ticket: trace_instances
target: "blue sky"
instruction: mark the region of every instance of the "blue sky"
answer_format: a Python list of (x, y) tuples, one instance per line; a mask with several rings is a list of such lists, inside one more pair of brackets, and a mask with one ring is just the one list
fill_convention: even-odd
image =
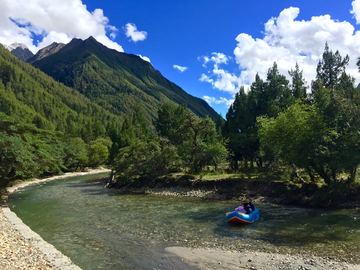
[(139, 55), (147, 59), (167, 78), (181, 87), (190, 94), (207, 100), (215, 110), (225, 116), (229, 105), (241, 85), (249, 87), (257, 71), (264, 80), (268, 69), (275, 60), (284, 76), (298, 62), (308, 82), (315, 77), (316, 64), (320, 59), (326, 40), (332, 50), (339, 50), (342, 55), (349, 54), (351, 59), (348, 71), (360, 82), (355, 62), (360, 53), (360, 26), (360, 0), (325, 1), (321, 0), (281, 1), (209, 0), (185, 0), (181, 1), (139, 0), (98, 1), (92, 0), (53, 0), (48, 3), (38, 0), (0, 0), (0, 43), (8, 45), (14, 42), (24, 42), (33, 52), (56, 41), (65, 43), (75, 37), (84, 39), (91, 35), (107, 46), (122, 51)]

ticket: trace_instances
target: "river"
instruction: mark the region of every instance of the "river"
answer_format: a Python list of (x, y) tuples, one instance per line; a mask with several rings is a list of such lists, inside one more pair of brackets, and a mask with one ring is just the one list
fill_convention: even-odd
[(256, 204), (262, 215), (257, 223), (240, 226), (229, 226), (224, 213), (231, 211), (236, 205), (231, 202), (210, 201), (194, 198), (165, 197), (146, 195), (121, 194), (116, 190), (106, 188), (97, 180), (100, 176), (92, 175), (54, 181), (28, 187), (15, 193), (10, 197), (9, 206), (28, 226), (63, 253), (71, 258), (74, 263), (84, 269), (151, 269), (155, 268), (170, 269), (189, 269), (181, 260), (165, 252), (164, 247), (178, 245), (212, 247), (239, 250), (247, 249), (295, 254), (314, 254), (336, 258), (345, 258), (349, 261), (359, 263), (360, 241), (360, 212), (354, 209), (342, 210), (332, 210), (314, 209), (266, 204)]

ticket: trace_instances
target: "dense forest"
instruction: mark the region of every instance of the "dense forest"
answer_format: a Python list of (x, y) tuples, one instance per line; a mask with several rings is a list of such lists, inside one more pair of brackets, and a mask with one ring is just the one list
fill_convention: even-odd
[(349, 61), (349, 56), (342, 57), (339, 52), (332, 52), (326, 43), (322, 57), (317, 66), (317, 76), (311, 83), (311, 90), (307, 91), (306, 83), (302, 76), (302, 72), (296, 63), (295, 68), (289, 71), (291, 82), (288, 81), (284, 75), (280, 74), (276, 62), (268, 71), (266, 81), (257, 76), (246, 94), (243, 88), (236, 95), (235, 100), (229, 109), (222, 127), (222, 134), (229, 139), (227, 147), (230, 153), (231, 167), (237, 170), (239, 163), (245, 166), (249, 163), (272, 170), (290, 171), (289, 177), (294, 178), (301, 182), (309, 181), (314, 182), (321, 180), (328, 185), (340, 181), (351, 183), (355, 181), (357, 170), (360, 160), (359, 144), (360, 140), (360, 89), (355, 86), (355, 79), (346, 73), (346, 67)]
[(177, 106), (171, 103), (165, 103), (158, 109), (157, 117), (153, 122), (156, 130), (155, 134), (150, 133), (148, 129), (140, 107), (136, 108), (134, 113), (132, 119), (126, 119), (119, 134), (114, 134), (113, 142), (115, 142), (111, 150), (110, 163), (114, 171), (115, 182), (111, 184), (119, 186), (135, 183), (136, 186), (142, 186), (150, 183), (157, 178), (168, 174), (183, 171), (189, 171), (196, 174), (200, 173), (206, 166), (212, 166), (216, 169), (218, 165), (225, 161), (227, 154), (224, 141), (220, 132), (217, 131), (214, 121), (208, 117), (204, 118), (200, 118), (187, 109), (185, 105)]
[(58, 173), (65, 171), (81, 169), (87, 166), (97, 166), (106, 162), (111, 141), (106, 137), (106, 128), (111, 125), (116, 126), (121, 126), (121, 121), (116, 115), (112, 114), (74, 90), (56, 82), (50, 77), (14, 56), (0, 45), (0, 178), (2, 186), (16, 177), (27, 178), (42, 175)]
[(142, 105), (138, 102), (130, 114), (122, 122), (111, 112), (94, 103), (76, 91), (56, 82), (46, 75), (17, 59), (0, 47), (0, 173), (2, 184), (19, 177), (24, 178), (98, 166), (104, 163), (114, 170), (114, 185), (144, 185), (159, 177), (179, 172), (200, 174), (205, 170), (220, 171), (235, 171), (255, 168), (271, 172), (279, 172), (292, 181), (302, 183), (321, 183), (328, 186), (341, 182), (351, 186), (357, 180), (357, 169), (360, 162), (360, 89), (355, 86), (355, 79), (346, 73), (349, 56), (342, 57), (339, 52), (332, 52), (326, 43), (323, 55), (317, 66), (317, 73), (309, 90), (297, 63), (289, 73), (291, 83), (279, 70), (276, 62), (268, 71), (266, 81), (257, 74), (247, 93), (242, 86), (225, 118), (219, 117), (216, 125), (210, 117), (199, 117), (185, 106), (168, 101), (159, 106), (150, 125)]

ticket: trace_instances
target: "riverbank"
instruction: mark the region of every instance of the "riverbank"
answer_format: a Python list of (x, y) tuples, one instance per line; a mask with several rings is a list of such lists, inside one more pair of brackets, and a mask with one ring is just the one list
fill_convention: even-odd
[[(214, 200), (227, 201), (243, 201), (246, 197), (250, 197), (254, 202), (267, 202), (277, 204), (324, 208), (322, 207), (337, 208), (360, 208), (360, 187), (348, 189), (347, 191), (345, 186), (338, 183), (338, 186), (328, 187), (327, 186), (319, 187), (313, 183), (304, 183), (300, 186), (279, 181), (254, 180), (233, 178), (214, 180), (205, 180), (197, 179), (190, 175), (182, 175), (184, 176), (161, 179), (157, 179), (153, 182), (142, 187), (127, 186), (125, 187), (117, 187), (115, 182), (113, 187), (125, 192), (149, 194), (163, 196), (188, 197), (195, 197)], [(112, 187), (111, 182), (107, 186)], [(105, 182), (110, 179), (104, 179)]]
[[(169, 256), (176, 256), (182, 258), (185, 263), (189, 265), (189, 268), (180, 268), (183, 269), (262, 269), (334, 269), (360, 269), (359, 265), (349, 264), (343, 260), (341, 261), (337, 261), (332, 258), (317, 257), (307, 254), (300, 254), (293, 255), (279, 254), (270, 250), (263, 252), (256, 251), (245, 248), (242, 248), (238, 250), (223, 250), (223, 247), (207, 248), (175, 247), (169, 247), (164, 250), (169, 253)], [(49, 263), (48, 268), (42, 268), (45, 269), (57, 269), (55, 265), (51, 264), (53, 262), (45, 258), (45, 262)], [(4, 268), (7, 269), (42, 269), (39, 267), (31, 268), (30, 266), (21, 268), (20, 267)], [(200, 195), (195, 192), (190, 190), (189, 193), (185, 193), (190, 197), (194, 197)], [(205, 196), (211, 196), (211, 193), (199, 192)], [(163, 269), (160, 265), (158, 269)], [(17, 254), (17, 251), (12, 252)]]
[(94, 174), (98, 174), (102, 173), (111, 172), (111, 170), (104, 168), (101, 168), (97, 169), (90, 169), (84, 172), (70, 172), (55, 176), (42, 179), (39, 179), (35, 178), (29, 181), (26, 181), (18, 183), (13, 186), (7, 188), (7, 191), (10, 195), (20, 189), (33, 185), (52, 181), (59, 180), (72, 177), (82, 176)]
[(354, 265), (343, 261), (343, 262), (336, 261), (328, 257), (322, 258), (314, 256), (288, 255), (272, 253), (245, 251), (241, 253), (239, 252), (223, 250), (199, 248), (195, 249), (184, 247), (170, 247), (165, 249), (166, 251), (179, 257), (186, 261), (190, 265), (202, 269), (222, 269), (233, 270), (238, 269), (277, 270), (281, 269), (292, 270), (315, 270), (319, 269), (344, 270), (356, 270), (360, 269), (360, 265)]
[(5, 270), (10, 269), (59, 269), (54, 265), (50, 261), (46, 259), (45, 254), (35, 247), (26, 239), (21, 235), (19, 231), (15, 229), (14, 225), (4, 216), (3, 209), (3, 207), (0, 211), (0, 241), (1, 245), (0, 254), (0, 268)]
[[(49, 269), (72, 270), (81, 270), (78, 266), (74, 265), (71, 260), (60, 252), (53, 246), (42, 239), (38, 234), (34, 232), (26, 225), (5, 205), (0, 210), (0, 269)], [(83, 172), (66, 173), (62, 175), (41, 179), (35, 179), (32, 181), (21, 182), (7, 189), (8, 193), (11, 194), (22, 188), (32, 185), (72, 177), (108, 172), (111, 170), (105, 169), (96, 169)]]

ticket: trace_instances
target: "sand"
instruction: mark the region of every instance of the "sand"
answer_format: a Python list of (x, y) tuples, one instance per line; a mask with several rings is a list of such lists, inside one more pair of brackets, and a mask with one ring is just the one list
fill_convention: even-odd
[(259, 252), (248, 252), (240, 253), (240, 252), (201, 248), (193, 249), (185, 247), (169, 247), (164, 250), (183, 259), (188, 265), (196, 267), (200, 269), (224, 269), (228, 270), (243, 269), (265, 269), (273, 270), (277, 269), (298, 270), (333, 269), (346, 269), (351, 270), (360, 269), (360, 265), (354, 265), (343, 262), (338, 262), (328, 258), (312, 257), (294, 256), (279, 254)]

